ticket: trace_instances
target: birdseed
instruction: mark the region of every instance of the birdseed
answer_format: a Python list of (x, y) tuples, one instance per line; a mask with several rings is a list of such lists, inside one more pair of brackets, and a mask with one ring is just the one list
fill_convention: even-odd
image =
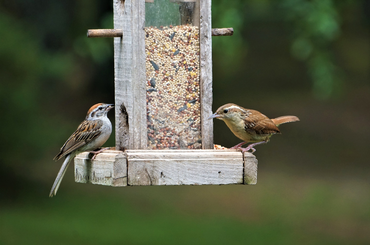
[(149, 27), (145, 28), (146, 35), (145, 42), (146, 61), (147, 101), (148, 149), (201, 149), (200, 104), (199, 65), (199, 30), (198, 26), (183, 25), (158, 28), (154, 27)]

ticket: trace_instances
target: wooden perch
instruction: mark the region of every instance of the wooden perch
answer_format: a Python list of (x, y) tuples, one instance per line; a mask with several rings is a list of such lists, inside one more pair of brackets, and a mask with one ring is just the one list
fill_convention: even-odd
[[(121, 29), (89, 29), (87, 32), (87, 37), (91, 38), (100, 37), (122, 37), (123, 35), (123, 30)], [(213, 28), (212, 31), (212, 36), (232, 36), (234, 31), (233, 28)]]
[(122, 37), (123, 35), (123, 30), (121, 29), (89, 29), (87, 32), (87, 37)]
[(229, 36), (233, 35), (234, 30), (232, 29), (234, 28), (213, 28), (212, 31), (212, 36)]

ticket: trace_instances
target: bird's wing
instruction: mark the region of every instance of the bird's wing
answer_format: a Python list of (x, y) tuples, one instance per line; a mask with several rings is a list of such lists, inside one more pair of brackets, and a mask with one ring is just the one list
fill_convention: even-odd
[(244, 117), (245, 126), (245, 130), (251, 133), (259, 134), (260, 135), (264, 135), (280, 133), (280, 132), (276, 125), (266, 116), (260, 113), (253, 113), (253, 111), (254, 110), (250, 110), (252, 113), (249, 113), (248, 116)]
[(86, 120), (81, 123), (77, 129), (68, 139), (62, 147), (60, 151), (54, 158), (54, 160), (58, 160), (79, 148), (85, 145), (97, 137), (101, 134), (100, 128), (101, 128), (103, 124), (101, 120)]

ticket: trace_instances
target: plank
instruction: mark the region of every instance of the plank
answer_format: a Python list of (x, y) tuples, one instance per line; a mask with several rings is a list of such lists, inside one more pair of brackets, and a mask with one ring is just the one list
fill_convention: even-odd
[(211, 10), (211, 0), (201, 0), (200, 3), (200, 75), (201, 109), (201, 116), (202, 148), (205, 149), (213, 149), (213, 120), (209, 120), (208, 118), (212, 113), (212, 104), (213, 100), (212, 91), (212, 33)]
[(135, 150), (127, 150), (128, 168), (128, 185), (208, 185), (243, 184), (243, 157), (241, 153), (236, 151), (194, 150), (145, 151)]
[(88, 183), (104, 185), (111, 186), (127, 186), (127, 163), (126, 156), (123, 152), (119, 151), (106, 151), (97, 155), (95, 160), (91, 161), (89, 152), (84, 152), (76, 156), (74, 160), (75, 164), (75, 182), (80, 183)]
[(173, 185), (214, 185), (237, 184), (246, 184), (251, 185), (257, 183), (257, 159), (250, 153), (244, 153), (244, 158), (241, 152), (234, 150), (128, 150), (124, 152), (109, 150), (97, 155), (95, 160), (91, 161), (88, 151), (75, 156), (75, 181), (79, 183), (88, 183), (112, 186)]
[(116, 135), (116, 148), (121, 150), (128, 149), (145, 149), (147, 145), (146, 105), (145, 74), (145, 34), (144, 30), (145, 18), (145, 1), (125, 0), (113, 0), (114, 14), (114, 29), (123, 29), (123, 37), (114, 37), (114, 43), (115, 95)]

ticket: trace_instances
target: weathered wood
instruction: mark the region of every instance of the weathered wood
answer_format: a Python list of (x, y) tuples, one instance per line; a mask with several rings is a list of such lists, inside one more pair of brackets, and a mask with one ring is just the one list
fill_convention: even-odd
[(213, 28), (212, 31), (212, 36), (229, 36), (233, 35), (234, 31), (233, 28)]
[(116, 148), (121, 150), (126, 149), (145, 149), (147, 145), (146, 103), (145, 74), (145, 33), (144, 29), (145, 17), (145, 1), (125, 0), (113, 0), (114, 10), (114, 28), (124, 30), (125, 34), (120, 38), (114, 38), (114, 52), (115, 74), (115, 104), (116, 126)]
[(128, 185), (206, 185), (237, 184), (243, 183), (243, 161), (241, 153), (234, 151), (194, 150), (142, 151), (139, 150), (135, 151), (127, 151), (128, 167)]
[[(87, 32), (87, 37), (91, 38), (102, 37), (122, 37), (123, 35), (123, 30), (119, 29), (89, 29)], [(234, 30), (232, 29), (234, 28), (212, 28), (212, 36), (229, 36), (233, 35)]]
[(250, 153), (244, 153), (244, 160), (243, 155), (240, 151), (232, 150), (128, 150), (124, 152), (118, 151), (107, 150), (97, 156), (95, 160), (91, 161), (88, 151), (75, 156), (75, 181), (81, 183), (88, 183), (112, 186), (124, 186), (129, 185), (133, 186), (150, 185), (214, 185), (237, 184), (256, 184), (257, 180), (257, 159)]
[(182, 3), (191, 2), (195, 2), (198, 0), (170, 0), (170, 2)]
[(84, 152), (80, 154), (75, 157), (75, 182), (82, 183), (88, 183), (104, 185), (111, 186), (127, 186), (127, 164), (126, 155), (121, 151), (117, 151), (107, 150), (102, 153), (97, 155), (96, 157), (92, 162), (89, 152)]
[(212, 112), (212, 104), (213, 100), (212, 91), (212, 38), (211, 31), (212, 27), (211, 16), (211, 0), (201, 0), (200, 3), (200, 86), (201, 96), (200, 94), (201, 102), (201, 121), (202, 143), (202, 149), (213, 149), (213, 120), (208, 119)]
[(91, 38), (100, 37), (122, 37), (123, 33), (123, 30), (119, 29), (89, 29), (87, 32), (87, 37)]
[(212, 113), (212, 33), (230, 33), (230, 30), (226, 31), (221, 30), (213, 31), (211, 27), (211, 0), (175, 0), (179, 2), (195, 2), (193, 17), (197, 16), (192, 24), (199, 27), (200, 45), (200, 89), (202, 150), (147, 150), (147, 129), (145, 51), (145, 1), (127, 0), (114, 0), (114, 30), (99, 30), (100, 34), (92, 32), (91, 36), (114, 36), (115, 96), (116, 128), (116, 149), (122, 151), (105, 151), (97, 156), (95, 160), (91, 161), (88, 151), (75, 156), (75, 181), (81, 183), (89, 183), (113, 186), (142, 185), (213, 185), (236, 184), (257, 184), (257, 159), (250, 153), (244, 153), (234, 150), (214, 150), (213, 137), (213, 121), (207, 119)]
[(244, 155), (244, 184), (253, 185), (257, 184), (257, 177), (258, 161), (254, 155), (248, 152), (245, 152)]

